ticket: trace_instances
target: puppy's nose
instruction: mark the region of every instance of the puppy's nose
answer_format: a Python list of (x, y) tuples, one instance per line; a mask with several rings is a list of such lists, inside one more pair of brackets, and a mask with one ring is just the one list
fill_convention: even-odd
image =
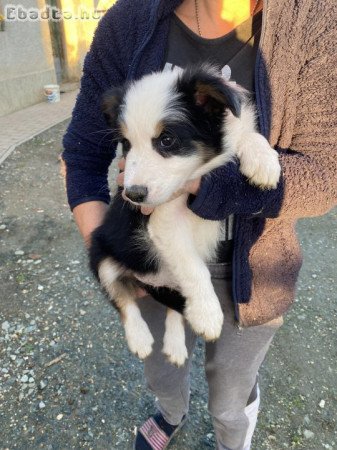
[(148, 193), (148, 190), (146, 186), (136, 185), (134, 185), (130, 187), (125, 189), (125, 196), (135, 203), (142, 203), (145, 199)]

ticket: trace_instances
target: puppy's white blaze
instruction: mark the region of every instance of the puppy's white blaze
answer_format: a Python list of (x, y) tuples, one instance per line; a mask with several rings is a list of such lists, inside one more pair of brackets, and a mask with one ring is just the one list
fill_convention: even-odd
[(183, 316), (177, 312), (169, 308), (168, 307), (167, 314), (165, 324), (165, 332), (163, 340), (163, 352), (168, 358), (171, 363), (178, 366), (182, 366), (186, 360), (188, 356), (187, 349), (185, 343), (185, 332)]
[(132, 353), (136, 354), (139, 358), (143, 359), (150, 355), (152, 351), (152, 347), (154, 340), (148, 326), (142, 317), (139, 309), (136, 303), (130, 302), (125, 306), (124, 313), (125, 317), (124, 324), (125, 333), (127, 342), (130, 349)]
[(145, 203), (157, 205), (165, 202), (190, 179), (192, 173), (199, 167), (202, 162), (202, 157), (198, 154), (193, 154), (188, 157), (178, 156), (172, 156), (168, 158), (164, 158), (154, 150), (150, 141), (141, 147), (136, 146), (130, 150), (126, 158), (125, 177), (125, 188), (129, 187), (135, 184), (148, 187), (148, 196)]
[(177, 110), (176, 105), (180, 95), (176, 90), (176, 82), (178, 75), (178, 71), (171, 71), (173, 72), (155, 73), (146, 76), (132, 85), (127, 92), (125, 99), (125, 106), (123, 110), (123, 120), (126, 125), (128, 137), (133, 143), (139, 141), (142, 137), (147, 136), (151, 139), (156, 136), (159, 123), (169, 116), (171, 120), (178, 121), (184, 119), (186, 120), (186, 116), (182, 110)]
[(110, 258), (105, 258), (99, 265), (98, 272), (99, 278), (101, 283), (106, 290), (110, 293), (112, 283), (117, 280), (118, 277), (121, 273), (122, 272), (119, 266)]

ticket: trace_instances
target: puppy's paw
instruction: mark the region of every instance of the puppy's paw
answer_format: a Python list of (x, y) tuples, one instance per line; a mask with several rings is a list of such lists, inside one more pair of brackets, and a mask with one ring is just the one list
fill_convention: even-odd
[(177, 339), (173, 336), (170, 336), (170, 338), (165, 338), (164, 336), (164, 341), (163, 352), (168, 359), (170, 363), (178, 367), (183, 366), (188, 356), (187, 348), (184, 341)]
[(271, 148), (268, 142), (264, 137), (257, 133), (250, 133), (240, 144), (238, 147), (238, 156), (240, 160), (240, 170), (242, 174), (246, 176), (251, 184), (253, 184), (262, 189), (275, 189), (280, 178), (281, 169), (277, 152)]
[(153, 337), (145, 321), (142, 319), (135, 322), (137, 323), (131, 321), (127, 322), (127, 320), (124, 325), (125, 329), (126, 338), (130, 351), (141, 359), (145, 359), (147, 357), (151, 354), (154, 341)]
[(168, 309), (167, 314), (165, 325), (165, 332), (163, 340), (163, 352), (168, 358), (169, 362), (179, 367), (183, 365), (187, 359), (188, 355), (187, 349), (185, 343), (185, 326), (183, 316), (174, 310)]
[(186, 307), (184, 315), (190, 324), (194, 332), (202, 337), (207, 341), (213, 341), (219, 338), (222, 330), (223, 320), (223, 313), (218, 298), (213, 294), (213, 298), (209, 297), (202, 300), (196, 301)]

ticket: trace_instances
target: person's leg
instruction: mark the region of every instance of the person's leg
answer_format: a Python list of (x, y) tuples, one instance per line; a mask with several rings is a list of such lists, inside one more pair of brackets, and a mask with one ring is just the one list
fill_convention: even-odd
[(144, 364), (144, 372), (148, 387), (152, 393), (157, 397), (156, 403), (157, 407), (167, 422), (172, 425), (178, 425), (187, 413), (189, 406), (189, 393), (190, 389), (189, 374), (191, 363), (191, 358), (196, 340), (196, 336), (191, 330), (189, 326), (185, 326), (186, 345), (189, 357), (184, 366), (178, 368), (168, 362), (162, 351), (163, 347), (163, 338), (165, 330), (165, 323), (167, 308), (154, 300), (150, 297), (146, 297), (138, 302), (142, 316), (147, 323), (154, 338), (153, 350), (150, 356), (145, 359)]
[(257, 418), (259, 403), (259, 392), (257, 382), (258, 369), (263, 361), (276, 330), (281, 326), (283, 319), (279, 318), (261, 326), (239, 329), (234, 320), (234, 313), (231, 298), (231, 279), (213, 278), (214, 286), (223, 308), (225, 318), (222, 333), (219, 339), (213, 343), (207, 343), (206, 348), (206, 361), (205, 368), (209, 389), (209, 410), (213, 418), (213, 420), (218, 450), (249, 450)]

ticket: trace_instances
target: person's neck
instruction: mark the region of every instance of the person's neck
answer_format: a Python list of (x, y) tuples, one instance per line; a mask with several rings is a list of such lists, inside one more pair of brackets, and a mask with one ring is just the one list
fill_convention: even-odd
[(262, 0), (257, 4), (256, 0), (184, 0), (180, 6), (176, 9), (175, 13), (191, 30), (205, 38), (215, 38), (223, 36), (231, 31), (247, 19), (254, 13), (261, 9), (262, 5)]

